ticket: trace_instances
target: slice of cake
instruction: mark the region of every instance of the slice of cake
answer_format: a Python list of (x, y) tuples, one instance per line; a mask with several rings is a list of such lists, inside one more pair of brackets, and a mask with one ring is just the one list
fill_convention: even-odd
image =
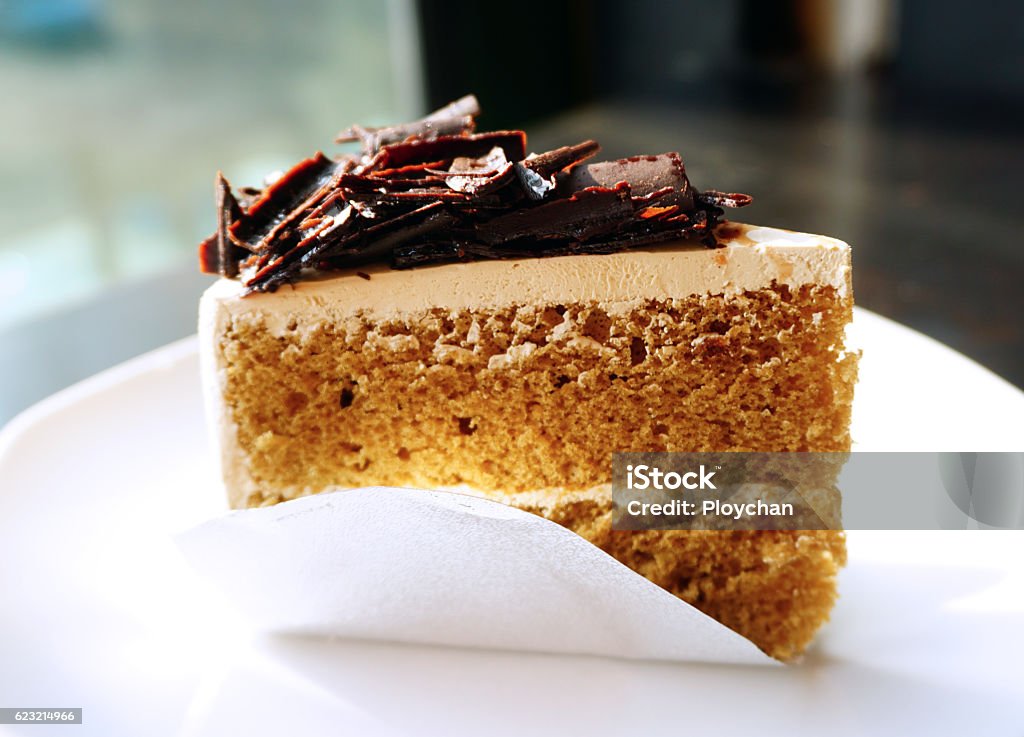
[(373, 131), (357, 129), (366, 147), (360, 156), (309, 159), (245, 203), (238, 202), (219, 176), (220, 227), (200, 248), (203, 267), (227, 277), (206, 291), (199, 312), (205, 392), (231, 506), (259, 506), (339, 487), (382, 486), (454, 488), (522, 507), (565, 525), (640, 573), (785, 660), (801, 652), (829, 614), (845, 550), (842, 532), (612, 531), (611, 526), (611, 454), (615, 451), (844, 451), (850, 448), (849, 423), (857, 356), (844, 350), (844, 330), (853, 315), (849, 247), (831, 238), (721, 222), (719, 206), (745, 204), (749, 197), (693, 191), (675, 154), (585, 165), (597, 146), (591, 142), (527, 158), (522, 133), (473, 134), (465, 100), (418, 123)]

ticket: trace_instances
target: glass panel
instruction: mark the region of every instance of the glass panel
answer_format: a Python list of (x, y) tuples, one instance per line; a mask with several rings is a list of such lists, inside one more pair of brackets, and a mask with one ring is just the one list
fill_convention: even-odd
[(258, 184), (266, 173), (285, 167), (331, 142), (334, 132), (353, 121), (373, 123), (415, 114), (420, 106), (409, 78), (409, 3), (324, 0), (241, 0), (161, 2), (154, 0), (8, 0), (0, 6), (0, 91), (4, 100), (0, 156), (0, 329), (50, 308), (96, 293), (102, 286), (192, 260), (196, 242), (213, 229), (212, 180), (219, 167), (235, 185)]

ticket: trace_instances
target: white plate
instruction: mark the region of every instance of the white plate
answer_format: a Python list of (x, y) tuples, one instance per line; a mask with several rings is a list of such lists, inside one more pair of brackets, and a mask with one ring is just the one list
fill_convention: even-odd
[[(1021, 735), (1024, 728), (1024, 532), (850, 533), (850, 566), (842, 573), (840, 605), (802, 665), (780, 669), (665, 664), (370, 643), (256, 637), (238, 627), (228, 606), (185, 565), (169, 535), (224, 508), (213, 483), (203, 423), (194, 340), (187, 340), (127, 363), (52, 397), (7, 425), (0, 437), (0, 707), (84, 707), (85, 726), (8, 727), (11, 733), (112, 735), (521, 734), (839, 734)], [(860, 448), (903, 450), (1023, 450), (1024, 394), (946, 347), (878, 316), (859, 310), (854, 333), (864, 350), (853, 432)]]

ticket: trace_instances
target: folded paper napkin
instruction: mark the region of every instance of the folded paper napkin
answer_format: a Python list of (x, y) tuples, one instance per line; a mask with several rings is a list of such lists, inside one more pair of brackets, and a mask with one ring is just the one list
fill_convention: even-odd
[(640, 576), (569, 530), (516, 508), (454, 492), (377, 487), (335, 491), (284, 502), (271, 507), (234, 511), (177, 535), (177, 543), (192, 565), (223, 589), (242, 614), (256, 628), (270, 632), (647, 659), (745, 664), (777, 664), (749, 641)]

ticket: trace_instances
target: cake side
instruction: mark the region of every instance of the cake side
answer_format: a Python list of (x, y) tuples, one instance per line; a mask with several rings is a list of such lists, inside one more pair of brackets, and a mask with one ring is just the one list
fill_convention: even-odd
[(671, 530), (615, 531), (611, 525), (612, 510), (610, 489), (597, 489), (568, 500), (549, 499), (547, 505), (524, 507), (569, 528), (639, 574), (754, 642), (770, 656), (787, 661), (801, 654), (827, 619), (837, 598), (837, 575), (846, 562), (845, 534), (840, 531), (703, 531)]
[(857, 357), (845, 349), (842, 335), (853, 311), (849, 247), (833, 238), (723, 222), (724, 209), (748, 206), (750, 195), (694, 188), (676, 151), (591, 163), (600, 146), (592, 140), (529, 155), (524, 131), (476, 132), (477, 100), (468, 95), (416, 122), (380, 128), (353, 125), (337, 140), (361, 142), (361, 152), (310, 156), (258, 188), (234, 190), (220, 172), (215, 180), (217, 227), (197, 249), (201, 271), (225, 277), (204, 294), (199, 314), (207, 409), (232, 507), (263, 505), (339, 487), (382, 485), (448, 487), (521, 507), (565, 525), (643, 575), (784, 659), (799, 653), (829, 613), (845, 551), (842, 532), (616, 532), (611, 529), (610, 460), (615, 450), (846, 450)]
[[(836, 241), (793, 233), (783, 246), (750, 245), (747, 226), (724, 250), (663, 249), (644, 253), (455, 265), (435, 269), (465, 279), (465, 267), (477, 267), (463, 289), (433, 290), (435, 307), (412, 309), (409, 305), (425, 298), (375, 275), (301, 284), (292, 291), (240, 299), (220, 282), (203, 297), (201, 327), (208, 407), (219, 436), (223, 473), (233, 506), (265, 504), (331, 487), (376, 484), (437, 487), (467, 485), (483, 492), (521, 492), (541, 488), (585, 489), (607, 481), (613, 450), (846, 450), (856, 357), (845, 353), (842, 334), (852, 315), (848, 247)], [(532, 301), (516, 300), (511, 272), (546, 267), (547, 281), (531, 274)], [(753, 257), (762, 263), (759, 286), (747, 266)], [(587, 300), (595, 288), (620, 299)], [(684, 265), (714, 266), (680, 273), (680, 258)], [(461, 305), (469, 296), (483, 305), (473, 309)], [(566, 277), (565, 262), (573, 262), (575, 280)], [(615, 263), (631, 259), (632, 272)], [(371, 300), (356, 289), (373, 290)]]
[(449, 313), (432, 311), (414, 318), (374, 322), (356, 316), (341, 324), (296, 325), (291, 336), (273, 336), (260, 316), (231, 316), (222, 335), (223, 401), (232, 420), (222, 427), (227, 445), (235, 445), (235, 483), (249, 476), (247, 506), (270, 503), (335, 486), (389, 485), (434, 488), (465, 484), (480, 491), (521, 492), (542, 488), (584, 489), (609, 480), (612, 451), (835, 451), (848, 449), (854, 356), (840, 354), (841, 339), (852, 306), (829, 287), (773, 287), (740, 295), (640, 301), (614, 318), (600, 303), (549, 304)]
[[(722, 250), (667, 248), (608, 256), (573, 257), (576, 267), (561, 271), (557, 259), (490, 263), (465, 279), (467, 263), (431, 269), (430, 288), (418, 293), (408, 273), (384, 271), (304, 283), (276, 294), (239, 298), (232, 283), (220, 282), (203, 297), (201, 327), (206, 391), (232, 507), (264, 505), (332, 488), (374, 485), (452, 487), (532, 510), (573, 530), (647, 578), (751, 639), (771, 655), (787, 660), (802, 651), (830, 611), (836, 595), (835, 575), (846, 558), (842, 532), (616, 532), (611, 529), (610, 469), (612, 451), (847, 450), (857, 356), (845, 350), (843, 333), (852, 316), (848, 247), (837, 241), (799, 234), (773, 236), (772, 246), (746, 237), (753, 227), (741, 226)], [(516, 296), (516, 271), (538, 269), (527, 281), (529, 301)]]

